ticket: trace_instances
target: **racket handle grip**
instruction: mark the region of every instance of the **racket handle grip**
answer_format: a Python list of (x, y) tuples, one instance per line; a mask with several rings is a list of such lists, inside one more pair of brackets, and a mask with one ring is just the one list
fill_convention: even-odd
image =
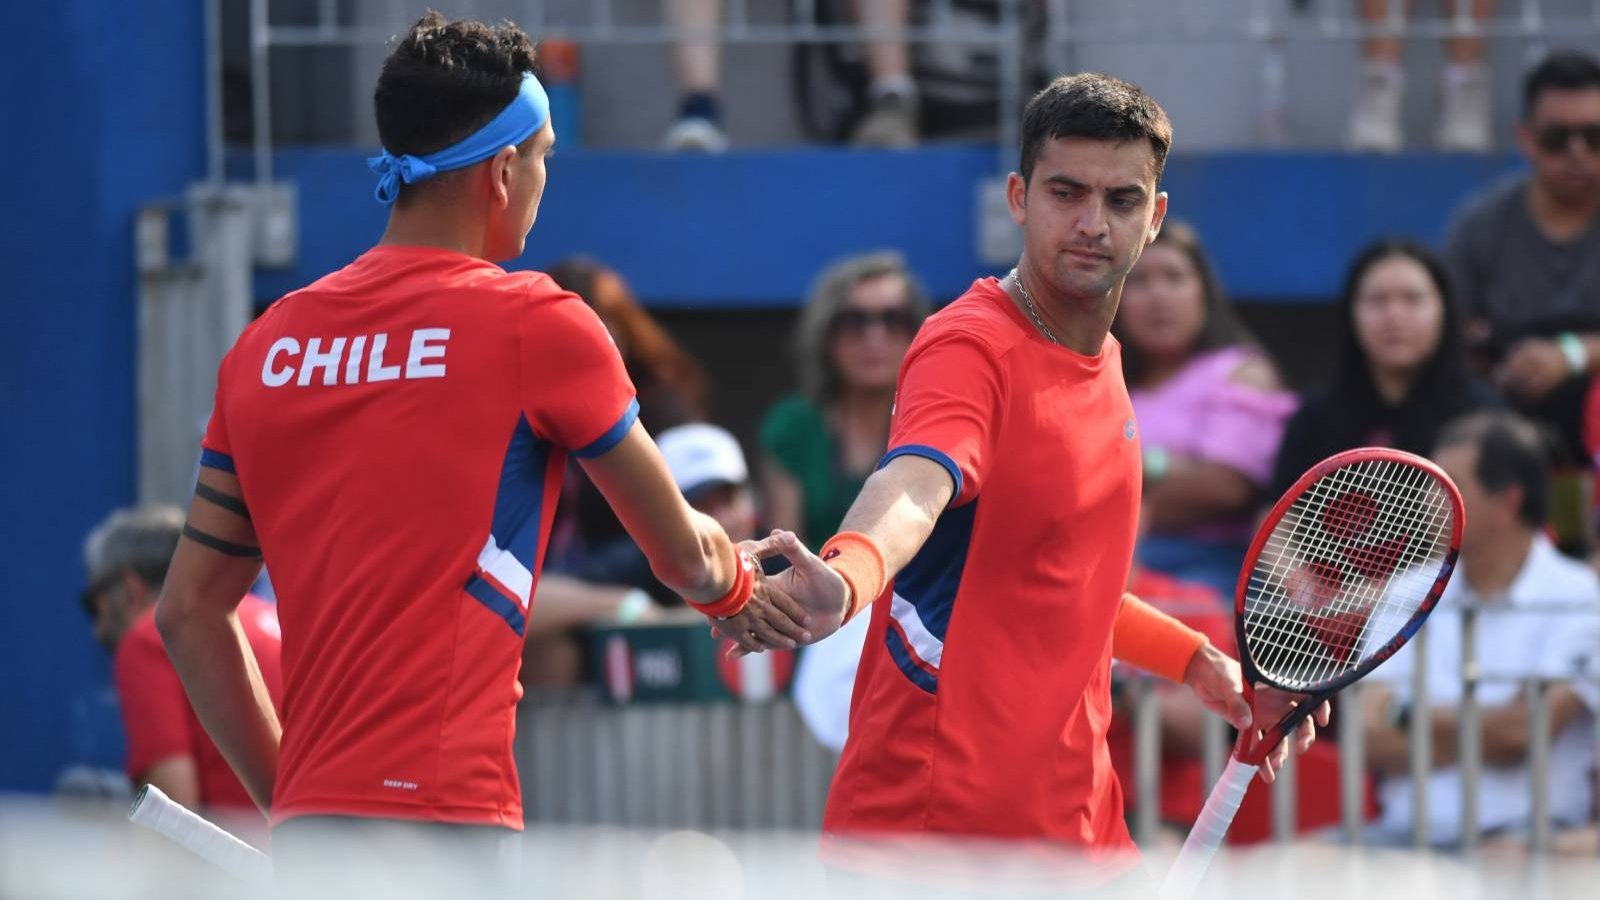
[(130, 821), (159, 833), (205, 860), (232, 874), (249, 880), (264, 881), (272, 877), (272, 864), (270, 858), (228, 832), (172, 800), (154, 785), (145, 785), (137, 794), (128, 815)]
[(1227, 766), (1213, 789), (1160, 890), (1160, 900), (1187, 900), (1193, 896), (1203, 878), (1216, 851), (1220, 846), (1251, 783), (1259, 768), (1230, 756)]

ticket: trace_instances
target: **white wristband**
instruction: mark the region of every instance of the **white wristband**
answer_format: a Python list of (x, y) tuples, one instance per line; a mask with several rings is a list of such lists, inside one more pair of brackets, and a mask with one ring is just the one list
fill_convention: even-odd
[(1588, 369), (1588, 354), (1587, 349), (1581, 338), (1571, 332), (1563, 332), (1558, 337), (1558, 344), (1567, 362), (1569, 370), (1573, 375), (1584, 375)]

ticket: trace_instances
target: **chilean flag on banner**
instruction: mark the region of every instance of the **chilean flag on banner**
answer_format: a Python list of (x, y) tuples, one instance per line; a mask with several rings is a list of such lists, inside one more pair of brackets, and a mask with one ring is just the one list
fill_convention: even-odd
[(606, 643), (604, 653), (605, 684), (612, 700), (617, 703), (625, 703), (632, 699), (634, 688), (634, 669), (631, 649), (626, 638), (619, 634), (610, 636)]
[(761, 702), (768, 701), (787, 689), (792, 677), (795, 665), (795, 652), (786, 650), (778, 650), (748, 655), (732, 660), (727, 654), (735, 645), (730, 639), (718, 639), (716, 650), (716, 667), (718, 678), (731, 695), (746, 702)]

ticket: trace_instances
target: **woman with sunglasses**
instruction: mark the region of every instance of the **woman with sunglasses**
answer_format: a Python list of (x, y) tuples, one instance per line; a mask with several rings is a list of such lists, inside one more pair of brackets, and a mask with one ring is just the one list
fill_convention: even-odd
[(1143, 518), (1146, 529), (1136, 551), (1141, 565), (1158, 572), (1207, 585), (1229, 597), (1252, 532), (1252, 516), (1272, 466), (1285, 422), (1296, 406), (1294, 396), (1284, 389), (1275, 367), (1235, 314), (1194, 231), (1183, 223), (1168, 221), (1129, 273), (1112, 331), (1121, 342), (1124, 374), (1138, 422), (1144, 461)]
[(1467, 338), (1497, 387), (1524, 412), (1559, 428), (1573, 457), (1583, 458), (1580, 421), (1585, 385), (1600, 368), (1600, 62), (1581, 52), (1554, 53), (1533, 69), (1524, 82), (1524, 117), (1518, 128), (1518, 143), (1531, 167), (1468, 201), (1451, 226), (1445, 257), (1468, 320)]
[(897, 374), (911, 340), (930, 308), (926, 296), (898, 253), (882, 252), (843, 258), (820, 275), (800, 316), (796, 347), (801, 392), (780, 401), (766, 417), (760, 435), (764, 458), (762, 483), (769, 527), (794, 531), (806, 542), (832, 535), (865, 481), (885, 451)]

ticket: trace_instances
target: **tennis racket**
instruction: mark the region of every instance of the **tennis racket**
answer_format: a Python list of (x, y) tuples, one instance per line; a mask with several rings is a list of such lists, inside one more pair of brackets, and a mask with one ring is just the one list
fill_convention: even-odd
[(154, 785), (144, 785), (136, 795), (129, 812), (129, 820), (159, 833), (210, 863), (230, 873), (252, 881), (265, 881), (271, 879), (273, 870), (270, 858), (228, 832), (172, 800)]
[(1412, 637), (1435, 606), (1455, 567), (1465, 516), (1459, 490), (1439, 468), (1418, 456), (1390, 449), (1364, 448), (1334, 455), (1308, 470), (1275, 504), (1252, 540), (1237, 586), (1235, 624), (1245, 684), (1262, 683), (1306, 697), (1255, 740), (1242, 736), (1181, 850), (1161, 890), (1161, 900), (1186, 900), (1193, 895), (1228, 829), (1250, 783), (1268, 754), (1325, 700), (1379, 666)]

